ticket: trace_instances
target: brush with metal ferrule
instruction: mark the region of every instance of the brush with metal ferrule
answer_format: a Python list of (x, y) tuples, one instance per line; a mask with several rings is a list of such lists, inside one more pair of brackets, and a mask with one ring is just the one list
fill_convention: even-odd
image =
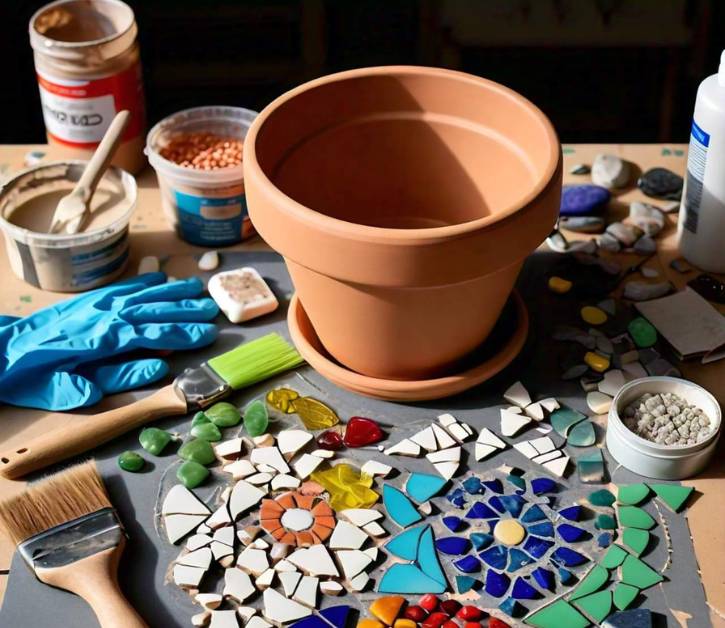
[(12, 480), (89, 450), (157, 418), (184, 414), (196, 407), (204, 409), (237, 389), (252, 385), (298, 366), (304, 361), (295, 348), (275, 332), (241, 345), (195, 368), (186, 369), (171, 383), (150, 396), (128, 405), (95, 415), (77, 415), (70, 424), (45, 433), (0, 454), (0, 474)]
[(41, 582), (72, 592), (81, 597), (91, 606), (102, 628), (146, 628), (146, 624), (124, 597), (118, 585), (117, 574), (118, 565), (126, 540), (125, 533), (107, 494), (94, 462), (90, 461), (74, 466), (31, 485), (22, 493), (0, 503), (0, 522), (17, 545), (19, 552)]

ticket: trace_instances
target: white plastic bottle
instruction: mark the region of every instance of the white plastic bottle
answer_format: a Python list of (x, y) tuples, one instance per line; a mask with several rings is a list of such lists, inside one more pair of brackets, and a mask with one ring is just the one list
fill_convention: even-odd
[(682, 254), (689, 262), (705, 271), (719, 273), (725, 272), (725, 51), (722, 52), (718, 73), (704, 79), (698, 89), (691, 130), (685, 189), (680, 210), (678, 229), (679, 248)]

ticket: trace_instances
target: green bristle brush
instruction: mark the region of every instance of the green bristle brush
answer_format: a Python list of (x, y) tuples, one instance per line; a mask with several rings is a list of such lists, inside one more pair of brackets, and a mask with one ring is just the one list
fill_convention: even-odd
[(297, 351), (278, 334), (272, 333), (239, 346), (195, 368), (188, 368), (171, 383), (150, 396), (126, 406), (91, 416), (77, 416), (78, 420), (34, 438), (10, 451), (0, 455), (0, 473), (7, 478), (14, 479), (90, 450), (156, 418), (184, 414), (194, 407), (205, 408), (226, 396), (232, 391), (255, 384), (300, 365), (304, 361)]

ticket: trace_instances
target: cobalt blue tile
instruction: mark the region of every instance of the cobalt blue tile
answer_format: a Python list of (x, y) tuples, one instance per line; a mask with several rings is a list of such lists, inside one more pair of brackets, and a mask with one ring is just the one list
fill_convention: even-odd
[(562, 539), (568, 543), (576, 542), (582, 540), (588, 534), (586, 530), (570, 524), (564, 523), (557, 526), (556, 531)]
[(465, 576), (457, 575), (455, 578), (456, 585), (456, 589), (459, 594), (464, 594), (473, 589), (477, 586), (478, 581), (474, 578), (470, 576)]
[(519, 576), (515, 579), (511, 595), (514, 599), (521, 600), (532, 600), (539, 599), (542, 597), (541, 593), (532, 586), (523, 578)]
[(569, 521), (579, 521), (581, 515), (582, 507), (578, 505), (574, 505), (560, 510), (557, 513)]
[(562, 567), (558, 567), (558, 571), (561, 582), (566, 585), (572, 583), (576, 579), (573, 573)]
[(475, 476), (471, 476), (462, 482), (463, 488), (470, 494), (481, 494), (485, 492), (485, 488), (483, 484), (479, 478)]
[(458, 560), (454, 562), (454, 566), (458, 569), (464, 573), (475, 573), (479, 571), (481, 567), (479, 559), (474, 556), (470, 555)]
[(466, 501), (466, 495), (465, 491), (461, 488), (457, 488), (452, 491), (446, 495), (446, 499), (452, 504), (456, 507), (461, 508), (465, 505)]
[(554, 552), (551, 558), (555, 563), (560, 564), (566, 567), (571, 567), (580, 565), (586, 563), (589, 559), (576, 551), (566, 547), (559, 547)]
[(545, 514), (538, 504), (533, 504), (526, 510), (520, 520), (523, 523), (532, 523), (543, 520), (547, 519)]
[(473, 532), (469, 538), (473, 545), (476, 550), (483, 550), (489, 546), (493, 542), (494, 538), (491, 534), (484, 533), (480, 532)]
[(436, 549), (444, 554), (453, 555), (461, 555), (465, 554), (470, 550), (471, 544), (469, 540), (463, 537), (458, 537), (453, 536), (436, 539), (435, 543)]
[(345, 605), (340, 605), (321, 610), (320, 613), (326, 620), (337, 628), (345, 628), (352, 607)]
[(329, 628), (328, 623), (316, 616), (313, 615), (308, 617), (294, 623), (289, 628)]
[(463, 526), (463, 522), (461, 518), (456, 516), (446, 516), (441, 519), (446, 527), (453, 532), (459, 531)]
[(512, 573), (525, 566), (534, 562), (532, 558), (522, 551), (516, 548), (510, 548), (509, 553), (510, 560), (507, 572)]
[(546, 493), (557, 492), (558, 487), (556, 482), (549, 478), (542, 477), (533, 479), (530, 483), (532, 492), (536, 495), (540, 495)]
[(479, 554), (480, 557), (486, 564), (495, 569), (504, 569), (506, 566), (508, 555), (508, 551), (504, 546), (495, 545), (485, 550)]
[(614, 539), (613, 534), (608, 532), (605, 532), (598, 535), (597, 539), (597, 543), (599, 547), (606, 548), (610, 546)]
[(555, 576), (553, 572), (542, 567), (538, 567), (532, 571), (532, 576), (541, 587), (552, 592), (555, 590)]
[(495, 478), (491, 480), (483, 480), (483, 484), (491, 491), (498, 494), (502, 494), (504, 491), (502, 483), (500, 479)]
[(499, 598), (506, 594), (510, 585), (510, 579), (506, 574), (497, 572), (489, 568), (486, 573), (486, 578), (484, 588), (489, 595)]
[(502, 495), (499, 499), (507, 512), (514, 518), (518, 518), (522, 511), (523, 507), (526, 503), (525, 499), (518, 495)]
[(540, 558), (545, 555), (548, 550), (554, 545), (554, 542), (539, 537), (529, 536), (524, 543), (523, 550), (535, 558)]
[(500, 513), (504, 513), (505, 509), (501, 500), (501, 496), (496, 495), (488, 499), (488, 504), (493, 508)]
[(554, 538), (554, 527), (552, 523), (548, 521), (544, 521), (527, 527), (528, 532), (536, 536)]
[(507, 614), (512, 617), (519, 617), (525, 612), (525, 608), (515, 600), (513, 598), (509, 597), (500, 604), (498, 608), (503, 612)]
[(521, 477), (517, 475), (513, 474), (509, 474), (506, 479), (515, 486), (519, 489), (524, 490), (526, 489), (526, 484), (525, 480)]
[(547, 504), (552, 509), (556, 501), (555, 497), (551, 495), (549, 495), (545, 497)]
[(473, 519), (486, 519), (497, 518), (499, 515), (485, 504), (486, 503), (480, 502), (476, 502), (469, 510), (466, 514), (466, 518)]

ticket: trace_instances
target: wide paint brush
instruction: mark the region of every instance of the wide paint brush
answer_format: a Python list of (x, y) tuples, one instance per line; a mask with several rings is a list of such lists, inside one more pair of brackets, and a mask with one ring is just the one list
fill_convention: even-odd
[(21, 494), (0, 502), (0, 522), (17, 545), (20, 554), (41, 582), (72, 592), (81, 597), (91, 606), (102, 628), (146, 628), (146, 624), (121, 593), (117, 579), (117, 569), (126, 538), (121, 524), (107, 494), (94, 462), (90, 461), (74, 466), (31, 485)]
[(275, 332), (241, 345), (195, 368), (187, 369), (170, 384), (149, 396), (126, 406), (91, 416), (80, 416), (70, 424), (45, 433), (0, 455), (0, 473), (7, 478), (14, 479), (89, 450), (157, 418), (184, 414), (194, 407), (205, 408), (236, 390), (262, 381), (300, 365), (304, 361), (295, 348)]

